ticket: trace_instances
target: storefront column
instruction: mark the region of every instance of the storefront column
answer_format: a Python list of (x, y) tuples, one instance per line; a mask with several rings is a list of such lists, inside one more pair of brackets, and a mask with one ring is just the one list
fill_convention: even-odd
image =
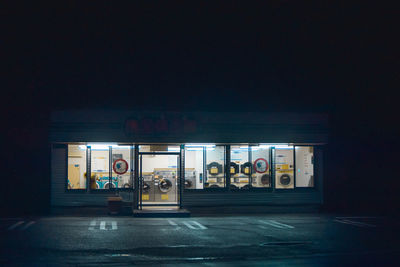
[(139, 145), (136, 144), (134, 147), (134, 200), (133, 207), (134, 209), (138, 209), (139, 199)]
[(179, 185), (179, 208), (182, 208), (183, 206), (183, 195), (185, 184), (185, 154), (184, 145), (180, 145), (180, 162)]
[(225, 153), (226, 157), (225, 168), (226, 169), (225, 174), (226, 177), (225, 186), (228, 189), (226, 190), (230, 190), (230, 183), (231, 175), (230, 171), (231, 153), (231, 149), (230, 145), (226, 145)]

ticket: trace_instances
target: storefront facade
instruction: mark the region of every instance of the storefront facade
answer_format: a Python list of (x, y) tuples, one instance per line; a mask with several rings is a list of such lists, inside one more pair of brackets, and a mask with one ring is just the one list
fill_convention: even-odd
[(325, 114), (264, 113), (191, 112), (186, 113), (172, 112), (127, 110), (70, 110), (53, 112), (50, 135), (51, 149), (51, 207), (86, 206), (106, 206), (108, 197), (118, 194), (135, 209), (142, 209), (169, 206), (184, 208), (230, 206), (292, 206), (309, 205), (318, 206), (323, 203), (323, 148), (328, 140), (328, 123)]

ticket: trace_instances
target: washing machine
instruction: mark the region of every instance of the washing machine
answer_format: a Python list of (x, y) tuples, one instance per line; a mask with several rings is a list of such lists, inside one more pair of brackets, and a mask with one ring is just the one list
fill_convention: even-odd
[(263, 173), (259, 173), (255, 174), (252, 175), (252, 181), (253, 187), (264, 187), (268, 188), (271, 187), (271, 177), (269, 173), (267, 172)]
[(280, 189), (289, 189), (294, 188), (294, 179), (293, 170), (276, 170), (275, 175), (275, 188)]
[(142, 173), (143, 180), (142, 189), (142, 201), (145, 202), (154, 202), (155, 196), (154, 180), (153, 173), (149, 172), (150, 173)]
[(196, 172), (194, 168), (186, 168), (185, 171), (185, 189), (196, 189)]
[(154, 202), (177, 202), (177, 177), (178, 177), (176, 168), (161, 168), (159, 169), (154, 169), (154, 181), (155, 195)]
[[(110, 188), (109, 177), (107, 176), (102, 176), (98, 178), (96, 183), (97, 183), (98, 190), (99, 189), (108, 189)], [(114, 188), (118, 187), (118, 181), (117, 177), (112, 177), (112, 188)]]
[(223, 188), (224, 186), (224, 181), (225, 177), (223, 171), (223, 165), (216, 162), (212, 162), (206, 166), (207, 168), (207, 174), (204, 186), (210, 188)]

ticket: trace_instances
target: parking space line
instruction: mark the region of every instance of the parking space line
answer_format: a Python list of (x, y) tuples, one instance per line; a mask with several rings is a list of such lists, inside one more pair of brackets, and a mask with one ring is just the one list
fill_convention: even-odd
[(278, 221), (272, 220), (259, 220), (260, 223), (266, 224), (272, 226), (276, 228), (283, 229), (293, 229), (294, 227), (294, 226), (289, 225), (277, 222)]
[(90, 230), (94, 230), (94, 228), (96, 225), (96, 220), (92, 220), (94, 221), (91, 221), (90, 226), (88, 229)]
[(24, 221), (20, 221), (18, 222), (17, 222), (9, 227), (8, 230), (12, 230), (19, 226), (20, 225), (24, 223)]
[[(195, 221), (189, 221), (187, 222), (183, 222), (183, 224), (184, 224), (189, 228), (195, 230), (204, 230), (208, 228), (203, 225)], [(194, 226), (196, 225), (197, 227)]]
[(203, 229), (207, 229), (207, 227), (201, 224), (196, 221), (192, 221), (192, 223), (198, 225), (200, 229), (205, 230)]
[(265, 229), (269, 229), (269, 228), (263, 225), (258, 225), (258, 227), (265, 230)]
[(198, 228), (193, 227), (192, 225), (187, 222), (183, 222), (188, 228), (196, 230)]
[(106, 227), (105, 229), (106, 225), (106, 222), (105, 221), (101, 221), (100, 226), (100, 230), (106, 230)]
[(372, 219), (377, 218), (379, 217), (364, 216), (356, 216), (354, 217), (336, 217), (336, 219)]
[(117, 230), (118, 229), (117, 224), (117, 222), (116, 221), (112, 221), (112, 230)]
[(285, 228), (289, 228), (292, 229), (295, 227), (290, 225), (289, 225), (278, 222), (274, 220), (270, 220), (270, 222), (281, 226)]
[(349, 220), (345, 219), (335, 219), (334, 221), (341, 223), (346, 224), (362, 227), (376, 227), (376, 225), (354, 221)]
[(20, 230), (23, 231), (25, 230), (35, 223), (35, 221), (30, 221), (30, 222), (23, 226)]
[(174, 222), (170, 220), (168, 220), (168, 223), (173, 226), (176, 226), (179, 225)]

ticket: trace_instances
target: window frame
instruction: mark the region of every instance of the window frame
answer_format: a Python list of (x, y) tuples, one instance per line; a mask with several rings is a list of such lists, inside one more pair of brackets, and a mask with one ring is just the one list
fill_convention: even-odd
[[(315, 151), (316, 145), (294, 145), (294, 153), (295, 169), (296, 170), (297, 170), (297, 168), (295, 158), (296, 157), (295, 150), (296, 147), (313, 147), (313, 179), (314, 179), (313, 183), (313, 187), (297, 187), (296, 184), (296, 178), (295, 179), (294, 181), (295, 183), (295, 188), (298, 192), (305, 191), (318, 191), (318, 181), (316, 173), (316, 162)], [(295, 176), (296, 177), (296, 172), (295, 170), (295, 175)]]
[[(270, 167), (269, 173), (271, 177), (271, 187), (252, 187), (252, 176), (249, 176), (248, 189), (230, 188), (230, 181), (231, 145), (241, 145), (236, 143), (234, 144), (219, 144), (214, 146), (218, 147), (219, 146), (224, 148), (224, 187), (214, 188), (205, 187), (204, 184), (207, 177), (207, 151), (205, 146), (203, 146), (203, 188), (195, 189), (187, 189), (182, 187), (183, 192), (200, 192), (204, 191), (211, 192), (257, 192), (261, 191), (266, 192), (314, 192), (319, 190), (319, 182), (317, 171), (316, 145), (310, 144), (292, 145), (293, 149), (294, 181), (294, 188), (276, 188), (275, 180), (276, 180), (275, 160), (276, 154), (276, 148), (273, 143), (269, 150)], [(92, 155), (92, 148), (84, 143), (71, 143), (59, 144), (65, 147), (65, 163), (66, 161), (65, 170), (64, 192), (69, 193), (106, 193), (121, 191), (125, 191), (130, 192), (135, 190), (137, 171), (134, 167), (139, 159), (136, 157), (135, 148), (139, 151), (139, 144), (134, 143), (125, 145), (125, 146), (129, 146), (130, 161), (129, 159), (130, 168), (129, 168), (132, 184), (130, 188), (90, 189), (90, 179), (86, 179), (86, 188), (72, 189), (68, 189), (68, 181), (69, 145), (85, 145), (86, 169), (87, 177), (91, 177), (92, 171), (91, 165)], [(313, 187), (300, 187), (296, 186), (297, 171), (296, 154), (296, 147), (313, 147)], [(111, 176), (109, 174), (109, 180), (112, 180), (112, 164), (111, 160), (112, 154), (112, 146), (108, 146), (109, 158), (109, 172)], [(248, 149), (247, 154), (249, 162), (253, 163), (251, 152), (251, 148), (259, 145), (247, 143)], [(186, 147), (183, 143), (182, 146), (184, 153), (184, 159), (186, 159)], [(185, 176), (185, 172), (182, 172), (184, 182)], [(254, 170), (250, 173), (253, 174)]]
[(276, 188), (276, 163), (275, 165), (276, 157), (276, 147), (274, 146), (270, 147), (274, 150), (273, 157), (273, 191), (278, 192), (291, 192), (298, 191), (295, 189), (297, 189), (295, 184), (296, 182), (296, 174), (295, 172), (296, 168), (295, 157), (295, 145), (291, 145), (293, 152), (293, 188)]
[[(87, 177), (91, 177), (92, 171), (91, 165), (92, 155), (92, 147), (83, 143), (66, 143), (62, 145), (64, 145), (66, 150), (65, 159), (66, 165), (65, 170), (65, 174), (64, 191), (67, 193), (92, 193), (97, 194), (114, 192), (121, 191), (129, 192), (134, 191), (134, 181), (135, 171), (132, 167), (135, 162), (135, 158), (132, 158), (132, 154), (135, 155), (134, 150), (135, 145), (130, 144), (125, 146), (129, 146), (129, 150), (130, 157), (129, 164), (131, 164), (129, 169), (130, 173), (130, 178), (132, 182), (132, 186), (129, 188), (124, 188), (92, 189), (90, 187), (90, 179), (87, 179)], [(87, 173), (86, 182), (86, 188), (72, 189), (68, 189), (68, 167), (69, 159), (68, 154), (69, 150), (68, 145), (85, 145), (86, 147), (85, 153), (86, 161), (86, 175)], [(108, 164), (109, 168), (108, 173), (109, 171), (109, 183), (112, 178), (112, 164), (110, 156), (112, 157), (112, 146), (108, 146), (109, 159)]]
[[(269, 172), (271, 179), (271, 186), (269, 187), (253, 187), (252, 185), (252, 181), (251, 181), (249, 188), (249, 190), (239, 190), (242, 191), (256, 191), (273, 192), (275, 183), (274, 185), (273, 167), (272, 148), (271, 146), (269, 149), (268, 155), (269, 153)], [(249, 152), (248, 150), (249, 156), (249, 160), (253, 165), (253, 161), (251, 153), (252, 152), (251, 147), (255, 147), (260, 145), (253, 144), (249, 144)], [(251, 174), (255, 173), (253, 171), (255, 170), (252, 170)]]
[[(86, 193), (88, 188), (87, 185), (87, 178), (86, 181), (86, 188), (76, 188), (68, 189), (68, 179), (69, 181), (68, 174), (69, 155), (69, 145), (82, 145), (82, 143), (65, 143), (67, 144), (62, 144), (65, 148), (66, 153), (65, 154), (65, 164), (66, 162), (65, 169), (64, 190), (67, 193)], [(85, 163), (86, 173), (87, 175), (87, 149), (85, 149), (86, 165)]]
[[(215, 144), (216, 147), (223, 147), (224, 149), (224, 165), (225, 165), (223, 169), (224, 173), (224, 187), (220, 187), (216, 188), (205, 187), (205, 182), (208, 175), (207, 172), (207, 152), (206, 145), (202, 146), (203, 158), (203, 188), (187, 189), (183, 187), (183, 191), (186, 192), (201, 192), (205, 191), (210, 192), (225, 192), (229, 190), (229, 188), (227, 185), (227, 168), (228, 164), (227, 157), (227, 146), (229, 146), (230, 145), (220, 144)], [(185, 161), (186, 159), (186, 145), (182, 144), (185, 155), (184, 154)], [(183, 172), (183, 180), (184, 182), (186, 178), (185, 176), (185, 172)]]

